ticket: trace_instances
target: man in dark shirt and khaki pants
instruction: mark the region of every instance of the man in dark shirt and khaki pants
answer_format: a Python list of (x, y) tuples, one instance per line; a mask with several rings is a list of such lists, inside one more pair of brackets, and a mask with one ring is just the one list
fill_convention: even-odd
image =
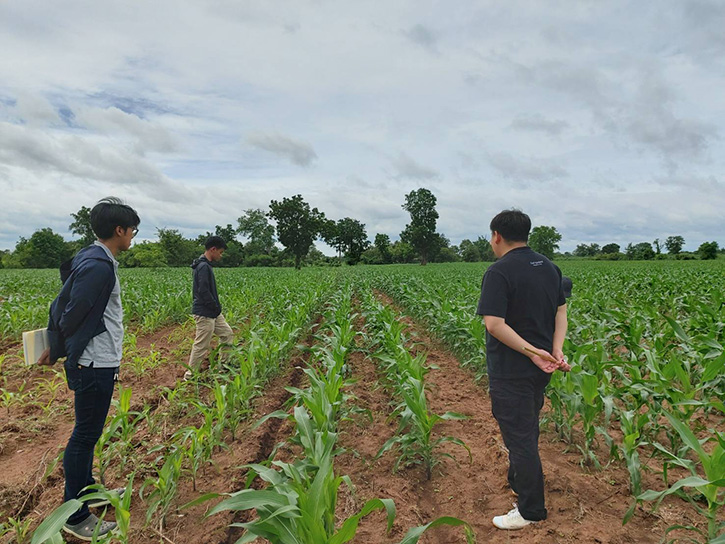
[(221, 344), (231, 344), (233, 340), (233, 332), (224, 317), (218, 295), (212, 263), (220, 260), (228, 246), (222, 237), (216, 236), (210, 236), (205, 243), (205, 253), (193, 262), (191, 266), (193, 270), (193, 299), (192, 314), (196, 324), (196, 334), (188, 364), (189, 368), (185, 373), (184, 380), (190, 379), (194, 372), (198, 372), (204, 359), (208, 353), (213, 334), (217, 334)]
[(546, 518), (543, 472), (538, 450), (539, 414), (544, 402), (544, 393), (553, 372), (557, 370), (568, 371), (570, 367), (565, 360), (562, 349), (567, 329), (566, 301), (563, 288), (561, 271), (546, 257), (533, 251), (527, 244), (531, 224), (530, 217), (519, 210), (504, 210), (491, 221), (491, 248), (498, 259), (484, 274), (477, 314), (483, 316), (487, 332), (487, 364), (492, 411), (509, 452), (508, 480), (513, 492), (518, 495), (518, 504), (507, 514), (493, 518), (494, 525), (501, 529), (519, 529)]

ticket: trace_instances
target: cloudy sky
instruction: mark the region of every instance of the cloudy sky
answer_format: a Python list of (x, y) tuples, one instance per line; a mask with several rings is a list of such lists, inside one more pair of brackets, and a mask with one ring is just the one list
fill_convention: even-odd
[(349, 0), (79, 1), (4, 0), (0, 10), (0, 249), (12, 249), (19, 238), (47, 225), (71, 240), (70, 214), (108, 195), (120, 196), (137, 209), (142, 219), (140, 239), (154, 239), (158, 228), (176, 228), (189, 237), (235, 221), (247, 208), (268, 208), (270, 200), (299, 194), (331, 218), (353, 217), (365, 223), (371, 240), (379, 231), (397, 239), (409, 218), (401, 206), (408, 191), (425, 186), (438, 197), (439, 229), (455, 243), (487, 233), (489, 219), (503, 208), (518, 207), (530, 214), (535, 225), (554, 225), (563, 235), (561, 250), (572, 250), (578, 243), (641, 242), (679, 234), (691, 250), (707, 239), (725, 244), (725, 8), (722, 0), (660, 1), (529, 0), (432, 2), (416, 0), (356, 1)]

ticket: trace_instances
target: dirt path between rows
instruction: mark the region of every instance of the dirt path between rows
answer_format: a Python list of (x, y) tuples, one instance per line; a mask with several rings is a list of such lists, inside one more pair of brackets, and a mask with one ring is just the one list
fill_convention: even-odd
[[(428, 364), (436, 366), (427, 375), (429, 408), (433, 413), (460, 412), (470, 417), (464, 421), (439, 422), (434, 431), (436, 437), (448, 435), (462, 439), (472, 451), (473, 462), (469, 463), (467, 454), (461, 447), (449, 444), (442, 449), (455, 456), (459, 464), (447, 459), (437, 467), (431, 480), (427, 482), (422, 468), (403, 469), (397, 474), (391, 472), (395, 456), (389, 452), (377, 461), (374, 456), (385, 441), (395, 433), (396, 422), (387, 422), (390, 399), (383, 389), (374, 385), (380, 382), (374, 362), (358, 353), (352, 355), (350, 365), (358, 382), (353, 391), (358, 398), (358, 404), (373, 411), (373, 423), (362, 426), (348, 424), (344, 426), (343, 445), (356, 450), (336, 459), (336, 472), (349, 475), (356, 486), (355, 496), (346, 501), (344, 514), (349, 515), (367, 499), (375, 497), (390, 497), (396, 501), (398, 517), (391, 533), (385, 536), (383, 515), (379, 513), (371, 515), (362, 522), (355, 543), (396, 544), (410, 527), (428, 522), (441, 515), (459, 516), (473, 525), (479, 543), (506, 543), (515, 541), (536, 544), (587, 542), (600, 543), (655, 543), (660, 541), (667, 525), (663, 519), (641, 512), (625, 527), (621, 521), (630, 503), (626, 471), (618, 466), (602, 472), (589, 474), (580, 469), (578, 454), (562, 453), (564, 445), (548, 434), (543, 432), (540, 447), (546, 480), (548, 520), (520, 531), (509, 532), (496, 529), (491, 522), (491, 517), (507, 512), (515, 501), (505, 480), (509, 460), (492, 413), (486, 388), (475, 384), (473, 373), (461, 368), (456, 358), (410, 319), (403, 318), (409, 327), (408, 333), (419, 345), (411, 349), (426, 351)], [(421, 543), (449, 544), (466, 542), (461, 529), (441, 527), (422, 537)], [(395, 306), (390, 298), (378, 292), (383, 303)]]

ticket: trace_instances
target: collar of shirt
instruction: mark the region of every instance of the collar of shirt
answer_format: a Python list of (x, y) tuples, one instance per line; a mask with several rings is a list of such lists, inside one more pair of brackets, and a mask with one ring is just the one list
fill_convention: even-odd
[(94, 240), (94, 245), (101, 247), (112, 261), (114, 265), (114, 267), (117, 267), (119, 263), (118, 262), (113, 255), (109, 248), (101, 242), (97, 240), (95, 242)]

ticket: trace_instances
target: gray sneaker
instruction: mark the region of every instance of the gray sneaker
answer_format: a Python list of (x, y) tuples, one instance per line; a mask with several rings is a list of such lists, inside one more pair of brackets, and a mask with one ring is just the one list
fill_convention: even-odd
[[(87, 506), (90, 508), (97, 508), (109, 505), (110, 501), (106, 499), (100, 498), (87, 501)], [(120, 497), (125, 493), (126, 489), (125, 487), (119, 487), (121, 488), (116, 488), (108, 491), (118, 494)]]
[(116, 528), (117, 524), (113, 522), (109, 522), (101, 520), (96, 516), (91, 513), (88, 518), (77, 524), (73, 525), (66, 523), (63, 527), (64, 531), (83, 541), (92, 541), (94, 533), (98, 524), (100, 525), (98, 536), (104, 535), (112, 531)]

